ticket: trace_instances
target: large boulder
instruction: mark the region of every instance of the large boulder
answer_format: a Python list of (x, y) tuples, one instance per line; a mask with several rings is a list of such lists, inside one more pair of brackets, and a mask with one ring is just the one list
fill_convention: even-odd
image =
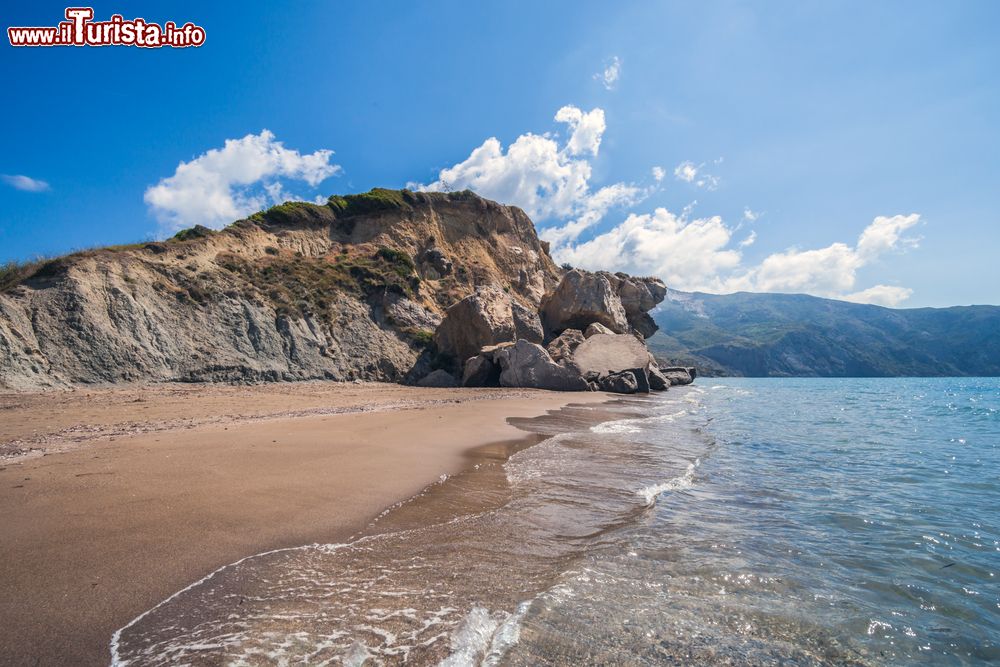
[(614, 286), (621, 302), (628, 322), (632, 329), (649, 339), (659, 328), (648, 312), (665, 299), (667, 291), (665, 284), (657, 278), (650, 277), (646, 278), (633, 277), (623, 273), (618, 273), (609, 278)]
[(619, 281), (616, 286), (619, 297), (627, 314), (649, 311), (665, 299), (667, 291), (666, 285), (659, 279), (654, 277), (641, 278), (629, 276), (623, 273), (613, 275)]
[(594, 334), (578, 346), (573, 354), (572, 365), (580, 371), (583, 376), (590, 378), (596, 377), (598, 385), (606, 391), (617, 391), (603, 387), (612, 380), (605, 380), (605, 376), (623, 373), (635, 374), (636, 390), (646, 393), (650, 390), (649, 370), (651, 365), (649, 352), (644, 343), (631, 334)]
[(594, 372), (600, 375), (635, 368), (649, 369), (650, 363), (650, 356), (645, 344), (632, 335), (624, 334), (596, 334), (587, 339), (576, 348), (573, 355), (573, 361), (583, 374)]
[(612, 334), (616, 333), (598, 322), (594, 322), (589, 325), (584, 332), (584, 337), (589, 338), (594, 335), (601, 334)]
[(542, 323), (539, 314), (534, 310), (528, 308), (515, 301), (511, 300), (511, 311), (514, 325), (515, 335), (515, 340), (520, 339), (528, 340), (530, 342), (541, 344), (544, 339), (544, 333)]
[(651, 390), (656, 391), (663, 391), (668, 389), (670, 385), (670, 381), (656, 365), (650, 364), (648, 377)]
[(417, 382), (417, 386), (432, 388), (446, 388), (457, 387), (458, 384), (454, 376), (441, 368), (432, 372)]
[(495, 287), (487, 286), (449, 307), (434, 336), (438, 351), (460, 362), (478, 354), (483, 347), (516, 340), (521, 338), (538, 343), (542, 342), (541, 322), (538, 316), (512, 299), (507, 293)]
[(665, 284), (657, 278), (635, 278), (622, 273), (612, 274), (604, 271), (593, 273), (575, 269), (567, 272), (552, 292), (544, 297), (541, 304), (542, 322), (552, 334), (557, 334), (568, 328), (585, 329), (595, 322), (613, 333), (637, 333), (648, 339), (658, 328), (648, 312), (665, 298), (667, 290)]
[(500, 384), (505, 387), (522, 387), (544, 389), (559, 391), (589, 391), (589, 385), (579, 372), (556, 363), (540, 345), (524, 340), (518, 340), (514, 345), (501, 348), (491, 352), (501, 369)]
[(672, 386), (677, 385), (686, 385), (692, 383), (696, 374), (695, 369), (690, 367), (668, 367), (659, 369)]
[(598, 387), (603, 391), (624, 394), (633, 394), (639, 392), (639, 386), (636, 375), (629, 371), (623, 371), (601, 375), (597, 381)]
[(566, 329), (556, 338), (549, 343), (547, 350), (551, 358), (556, 362), (565, 365), (572, 362), (573, 354), (578, 346), (584, 342), (585, 338), (583, 333), (577, 329)]
[(625, 333), (631, 330), (624, 307), (610, 278), (615, 278), (610, 274), (592, 273), (574, 269), (564, 275), (554, 290), (543, 298), (541, 308), (542, 322), (555, 335), (569, 328), (582, 330), (594, 322), (599, 322), (615, 333)]

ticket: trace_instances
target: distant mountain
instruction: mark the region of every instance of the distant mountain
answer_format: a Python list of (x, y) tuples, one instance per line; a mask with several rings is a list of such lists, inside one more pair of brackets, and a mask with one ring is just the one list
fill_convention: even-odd
[(899, 376), (1000, 375), (1000, 306), (978, 306), (939, 308), (893, 309), (800, 295), (743, 293), (716, 295), (669, 290), (667, 298), (653, 316), (661, 330), (646, 342), (656, 356), (669, 364), (697, 366), (702, 375), (858, 377)]

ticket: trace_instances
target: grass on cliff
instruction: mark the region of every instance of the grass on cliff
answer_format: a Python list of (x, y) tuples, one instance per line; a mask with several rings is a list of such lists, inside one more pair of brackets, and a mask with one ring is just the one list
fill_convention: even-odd
[(368, 214), (391, 210), (410, 210), (415, 200), (413, 193), (408, 190), (392, 190), (381, 188), (375, 188), (366, 193), (350, 195), (333, 195), (328, 200), (328, 206), (340, 215), (348, 216)]
[(23, 281), (31, 277), (43, 263), (43, 261), (33, 261), (23, 262), (11, 261), (0, 265), (0, 292), (5, 292), (15, 287)]
[[(218, 233), (211, 229), (201, 225), (195, 225), (194, 227), (183, 229), (170, 238), (167, 242), (181, 242), (210, 237)], [(141, 246), (145, 244), (135, 244)]]
[(320, 314), (327, 310), (338, 293), (346, 293), (361, 298), (383, 293), (392, 293), (413, 298), (419, 289), (420, 282), (412, 258), (404, 252), (381, 246), (372, 253), (347, 253), (317, 258), (290, 256), (270, 256), (265, 260), (249, 261), (237, 255), (219, 256), (219, 265), (240, 276), (271, 302), (280, 315), (295, 315)]

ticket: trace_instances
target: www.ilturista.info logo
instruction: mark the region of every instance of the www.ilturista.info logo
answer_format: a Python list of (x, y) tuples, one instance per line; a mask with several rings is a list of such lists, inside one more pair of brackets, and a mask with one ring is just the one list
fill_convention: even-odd
[(142, 18), (127, 20), (115, 13), (108, 21), (93, 21), (94, 11), (89, 7), (70, 7), (65, 10), (66, 21), (61, 21), (56, 27), (10, 27), (6, 30), (12, 47), (96, 46), (133, 46), (147, 48), (172, 47), (180, 48), (201, 46), (206, 41), (205, 29), (190, 22), (178, 27), (174, 21), (168, 21), (162, 26), (155, 23), (148, 23)]

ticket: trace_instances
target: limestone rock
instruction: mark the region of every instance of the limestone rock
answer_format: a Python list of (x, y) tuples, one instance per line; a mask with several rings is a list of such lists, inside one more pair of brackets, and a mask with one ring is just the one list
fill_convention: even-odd
[(632, 394), (637, 393), (638, 389), (637, 376), (630, 371), (621, 371), (600, 376), (598, 380), (598, 385), (602, 391), (624, 394)]
[(534, 343), (541, 344), (544, 339), (544, 333), (541, 320), (537, 312), (529, 309), (517, 302), (512, 300), (511, 305), (511, 311), (514, 325), (515, 339), (523, 339)]
[(637, 383), (637, 391), (640, 393), (650, 393), (651, 389), (649, 374), (649, 370), (646, 366), (640, 368), (628, 369), (634, 376)]
[(650, 387), (653, 391), (663, 391), (669, 388), (670, 384), (670, 381), (657, 366), (651, 364), (650, 366), (648, 375)]
[(445, 316), (434, 337), (439, 351), (458, 360), (464, 360), (476, 355), (483, 346), (514, 340), (515, 336), (515, 328), (511, 310), (510, 297), (495, 287), (482, 287), (474, 293), (451, 306), (446, 312)]
[(660, 369), (665, 378), (669, 381), (672, 386), (679, 385), (684, 385), (691, 384), (694, 379), (692, 373), (695, 369), (686, 367), (668, 367)]
[(614, 276), (620, 280), (617, 286), (618, 295), (627, 314), (638, 312), (648, 312), (665, 299), (667, 290), (665, 284), (657, 278), (638, 278), (619, 273)]
[(612, 334), (616, 333), (598, 322), (594, 322), (589, 325), (584, 332), (584, 337), (589, 338), (594, 335), (599, 334)]
[(639, 278), (620, 273), (608, 276), (622, 304), (628, 322), (631, 327), (646, 338), (651, 337), (659, 328), (648, 313), (665, 298), (667, 291), (665, 284), (657, 278)]
[(578, 346), (585, 341), (584, 335), (579, 329), (566, 329), (557, 338), (550, 342), (547, 348), (548, 353), (555, 362), (563, 364), (572, 363), (573, 354)]
[(418, 386), (424, 387), (443, 388), (457, 387), (458, 385), (454, 376), (441, 368), (432, 372), (417, 382)]
[(541, 346), (525, 340), (518, 340), (514, 345), (497, 350), (493, 353), (501, 368), (500, 381), (501, 386), (510, 387), (524, 387), (563, 391), (589, 391), (589, 385), (578, 372), (555, 363)]
[(608, 274), (586, 272), (576, 269), (566, 273), (552, 292), (543, 298), (541, 306), (542, 321), (552, 333), (560, 333), (568, 328), (583, 329), (595, 322), (600, 323), (616, 333), (627, 333), (630, 329), (625, 310)]
[(596, 334), (587, 339), (577, 347), (573, 355), (573, 361), (584, 375), (591, 371), (600, 374), (612, 373), (634, 368), (648, 369), (650, 365), (650, 357), (646, 346), (634, 336), (626, 334)]

